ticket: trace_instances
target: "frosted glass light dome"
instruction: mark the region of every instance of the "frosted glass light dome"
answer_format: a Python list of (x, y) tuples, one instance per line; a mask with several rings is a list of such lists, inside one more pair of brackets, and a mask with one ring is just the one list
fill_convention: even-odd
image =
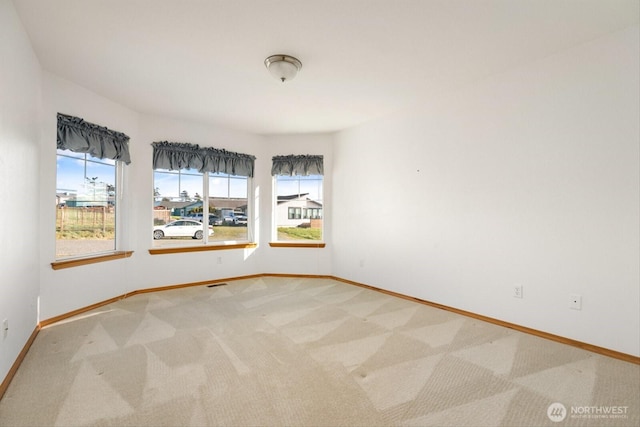
[(264, 62), (266, 67), (273, 76), (283, 82), (288, 81), (293, 79), (302, 66), (301, 62), (297, 59), (288, 55), (279, 54), (267, 57)]

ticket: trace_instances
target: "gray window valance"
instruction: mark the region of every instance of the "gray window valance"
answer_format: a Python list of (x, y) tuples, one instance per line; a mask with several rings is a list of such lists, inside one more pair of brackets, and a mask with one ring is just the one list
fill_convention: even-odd
[(164, 141), (162, 142), (153, 142), (153, 169), (179, 170), (184, 169), (196, 169), (201, 172), (224, 173), (232, 175), (253, 177), (254, 171), (255, 156), (227, 151), (223, 149), (218, 149), (210, 147), (200, 147), (199, 145), (187, 143), (177, 143)]
[(323, 175), (323, 155), (288, 155), (286, 156), (274, 156), (272, 159), (272, 176), (279, 175), (287, 175), (291, 176), (298, 175)]
[(131, 163), (128, 144), (129, 137), (123, 133), (111, 130), (107, 128), (92, 123), (86, 122), (80, 118), (58, 113), (57, 116), (57, 148), (82, 153), (87, 153), (96, 158), (118, 160), (125, 162), (127, 164)]

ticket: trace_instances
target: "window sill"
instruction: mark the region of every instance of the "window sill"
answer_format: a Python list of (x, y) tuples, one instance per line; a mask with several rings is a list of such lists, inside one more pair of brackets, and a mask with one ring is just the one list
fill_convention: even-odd
[(83, 258), (79, 258), (61, 261), (52, 262), (51, 265), (54, 270), (76, 267), (90, 264), (103, 262), (131, 257), (134, 251), (115, 251), (108, 254)]
[(323, 242), (312, 243), (294, 242), (271, 242), (268, 244), (272, 247), (277, 247), (300, 248), (323, 248), (327, 245)]
[(205, 251), (222, 250), (237, 249), (256, 248), (258, 244), (254, 243), (242, 243), (240, 244), (216, 245), (207, 245), (197, 246), (183, 247), (163, 248), (153, 249), (149, 249), (149, 253), (152, 255), (157, 255), (175, 253), (196, 252)]

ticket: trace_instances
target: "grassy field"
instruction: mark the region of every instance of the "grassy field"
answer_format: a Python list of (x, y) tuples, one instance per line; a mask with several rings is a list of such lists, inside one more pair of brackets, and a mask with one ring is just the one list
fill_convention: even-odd
[[(56, 240), (81, 240), (85, 239), (112, 240), (115, 236), (115, 214), (109, 211), (104, 212), (100, 209), (94, 211), (87, 209), (66, 208), (57, 210), (56, 233)], [(317, 228), (278, 227), (278, 240), (322, 240), (322, 230)], [(209, 241), (231, 241), (248, 239), (248, 230), (246, 226), (215, 226), (214, 235), (210, 237)]]
[(322, 240), (322, 229), (316, 228), (305, 228), (283, 227), (278, 227), (278, 240)]
[(248, 240), (248, 228), (245, 226), (213, 226), (214, 231), (214, 235), (209, 237), (209, 241), (223, 241)]

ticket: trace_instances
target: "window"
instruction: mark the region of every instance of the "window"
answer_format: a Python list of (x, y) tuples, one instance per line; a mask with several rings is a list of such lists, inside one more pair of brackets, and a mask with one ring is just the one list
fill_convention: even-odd
[[(175, 171), (157, 168), (154, 172), (154, 186), (153, 247), (162, 247), (171, 244), (184, 244), (184, 240), (189, 243), (191, 239), (203, 241), (205, 229), (202, 223), (202, 212), (203, 174), (193, 169), (183, 169)], [(186, 224), (179, 219), (187, 219), (191, 218), (194, 222)], [(200, 213), (199, 218), (194, 215)], [(166, 244), (162, 243), (166, 240)]]
[(210, 223), (215, 226), (214, 241), (244, 241), (249, 240), (248, 233), (248, 228), (249, 200), (248, 196), (249, 190), (249, 181), (248, 177), (232, 175), (221, 173), (209, 174), (209, 197), (208, 201), (209, 207)]
[[(308, 208), (292, 207), (288, 207), (288, 220), (297, 219), (322, 219), (322, 208)], [(281, 199), (285, 199), (287, 197), (286, 195), (281, 197)]]
[(117, 247), (116, 239), (118, 218), (117, 205), (119, 190), (122, 184), (118, 178), (122, 176), (123, 164), (129, 162), (128, 139), (126, 135), (86, 122), (79, 118), (58, 114), (57, 168), (56, 177), (56, 260), (97, 255), (115, 251)]
[[(162, 248), (228, 242), (245, 242), (251, 240), (250, 234), (251, 230), (248, 219), (250, 212), (250, 190), (254, 157), (210, 148), (201, 148), (196, 145), (164, 142), (154, 144), (154, 181), (153, 248)], [(191, 222), (189, 227), (175, 227), (183, 220), (195, 221), (198, 226), (196, 230)]]
[(322, 156), (291, 156), (277, 156), (273, 158), (272, 174), (274, 179), (275, 194), (274, 207), (275, 226), (273, 232), (275, 241), (323, 241), (323, 161)]

